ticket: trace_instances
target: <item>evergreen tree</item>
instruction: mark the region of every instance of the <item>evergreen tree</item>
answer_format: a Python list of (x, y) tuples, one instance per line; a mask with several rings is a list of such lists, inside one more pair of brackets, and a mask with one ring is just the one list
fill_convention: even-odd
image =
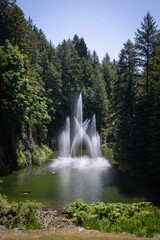
[(65, 39), (58, 47), (58, 54), (60, 61), (61, 65), (62, 81), (62, 91), (61, 108), (61, 112), (62, 114), (61, 119), (64, 120), (64, 116), (65, 117), (69, 114), (70, 110), (70, 104), (72, 103), (73, 97), (75, 94), (81, 92), (80, 72), (80, 59), (73, 45), (70, 40), (66, 41)]
[(1, 0), (0, 3), (0, 36), (1, 36), (0, 40), (0, 44), (4, 44), (6, 39), (8, 39), (14, 46), (17, 45), (18, 45), (20, 50), (24, 50), (26, 48), (27, 44), (27, 24), (23, 13), (21, 9), (16, 5), (16, 1), (12, 0), (13, 1), (5, 0)]
[(117, 64), (115, 61), (113, 62), (110, 61), (110, 57), (108, 53), (107, 53), (103, 59), (102, 62), (102, 72), (106, 87), (107, 99), (107, 139), (108, 147), (112, 143), (113, 145), (114, 137), (114, 132), (115, 120), (115, 116), (116, 112), (114, 108), (115, 108), (114, 101), (114, 87), (117, 80)]
[[(150, 59), (153, 53), (153, 45), (155, 41), (157, 33), (157, 27), (155, 22), (153, 18), (150, 14), (149, 11), (146, 16), (144, 18), (142, 23), (141, 24), (141, 29), (137, 29), (137, 31), (135, 39), (135, 44), (138, 55), (139, 67), (141, 67), (142, 71), (145, 81), (144, 85), (146, 90), (146, 95), (148, 99), (149, 94), (149, 90), (150, 86), (149, 82), (150, 66)], [(142, 80), (143, 82), (143, 77)]]
[(76, 35), (75, 35), (72, 42), (73, 42), (73, 46), (74, 46), (80, 58), (84, 58), (82, 57), (86, 58), (87, 56), (87, 50), (88, 52), (86, 44), (83, 38), (80, 38)]
[(106, 92), (104, 78), (103, 80), (102, 74), (100, 68), (98, 68), (98, 67), (94, 69), (94, 74), (92, 91), (91, 98), (91, 108), (93, 113), (96, 114), (97, 126), (98, 131), (101, 133), (102, 139), (102, 143), (105, 143), (106, 139), (107, 129), (107, 96)]
[(158, 33), (157, 38), (157, 39), (153, 47), (153, 52), (152, 56), (150, 60), (150, 109), (151, 109), (149, 117), (149, 122), (148, 126), (149, 134), (148, 149), (149, 149), (147, 165), (148, 165), (148, 171), (151, 177), (157, 180), (160, 180), (160, 147), (159, 149), (160, 143), (160, 97), (159, 99), (160, 93), (160, 36)]
[(137, 168), (141, 173), (142, 177), (143, 175), (147, 176), (150, 172), (148, 165), (150, 161), (149, 157), (151, 153), (150, 143), (151, 139), (151, 130), (150, 126), (152, 125), (151, 120), (153, 111), (152, 98), (154, 94), (152, 90), (152, 86), (154, 81), (152, 78), (151, 73), (152, 69), (151, 68), (151, 60), (154, 55), (154, 46), (156, 45), (156, 41), (158, 32), (156, 24), (152, 16), (148, 13), (144, 18), (141, 24), (141, 29), (137, 29), (135, 40), (135, 44), (138, 57), (138, 65), (140, 69), (140, 73), (136, 85), (137, 90), (136, 97), (135, 119), (136, 126), (135, 133), (136, 137), (135, 147), (137, 156), (142, 160), (137, 163)]
[(100, 64), (98, 56), (95, 50), (94, 50), (91, 56), (93, 67), (95, 67)]
[(119, 55), (119, 60), (117, 64), (117, 70), (118, 78), (114, 85), (114, 101), (115, 121), (116, 125), (115, 132), (115, 142), (114, 153), (115, 157), (123, 168), (129, 168), (132, 163), (133, 159), (132, 159), (134, 152), (132, 148), (134, 148), (133, 144), (134, 140), (134, 121), (135, 89), (135, 85), (137, 72), (136, 63), (136, 54), (133, 43), (129, 40), (124, 44), (124, 48), (121, 51)]

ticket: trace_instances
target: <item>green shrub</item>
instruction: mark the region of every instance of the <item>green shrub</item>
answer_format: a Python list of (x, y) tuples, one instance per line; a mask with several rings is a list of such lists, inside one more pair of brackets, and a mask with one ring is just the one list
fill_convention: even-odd
[(86, 204), (81, 200), (77, 200), (77, 201), (70, 204), (66, 207), (69, 217), (73, 217), (77, 219), (77, 222), (87, 229), (95, 229), (101, 231), (116, 233), (128, 232), (129, 233), (134, 234), (140, 237), (152, 237), (160, 235), (160, 212), (153, 204), (144, 202), (134, 203), (130, 204), (126, 203), (109, 203), (107, 204), (103, 202), (97, 202), (90, 205)]
[(18, 168), (23, 168), (27, 166), (30, 166), (32, 163), (32, 155), (30, 150), (28, 150), (30, 149), (26, 150), (23, 144), (21, 143), (23, 142), (19, 142), (19, 145), (17, 149), (17, 158)]
[(35, 214), (36, 210), (37, 209), (41, 207), (41, 204), (34, 201), (28, 201), (28, 200), (22, 203), (16, 203), (14, 202), (10, 204), (8, 203), (7, 198), (1, 195), (0, 196), (0, 225), (3, 225), (8, 228), (15, 228), (17, 227), (21, 229), (38, 229), (40, 228), (40, 224), (38, 222)]
[(52, 153), (51, 148), (50, 150), (47, 146), (43, 145), (40, 147), (36, 145), (34, 147), (33, 145), (32, 152), (32, 164), (35, 165), (39, 165), (43, 164), (46, 160), (47, 159), (51, 156)]
[(102, 148), (102, 155), (108, 159), (111, 163), (114, 163), (113, 153), (113, 149), (112, 148), (108, 148), (105, 143), (104, 145), (103, 143)]
[(17, 150), (17, 158), (18, 166), (19, 168), (23, 168), (27, 166), (34, 165), (40, 165), (44, 163), (53, 153), (51, 149), (50, 149), (45, 145), (43, 145), (40, 147), (36, 145), (32, 146), (32, 148), (30, 149), (25, 149), (25, 148), (21, 142), (19, 144), (19, 148)]

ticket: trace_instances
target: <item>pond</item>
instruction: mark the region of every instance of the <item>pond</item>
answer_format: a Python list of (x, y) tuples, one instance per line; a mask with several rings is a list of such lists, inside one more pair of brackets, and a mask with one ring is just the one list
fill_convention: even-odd
[(151, 183), (145, 183), (140, 180), (120, 174), (117, 170), (110, 166), (106, 168), (57, 168), (56, 171), (53, 167), (53, 160), (49, 160), (45, 165), (34, 167), (29, 167), (22, 170), (15, 171), (10, 175), (2, 177), (3, 182), (0, 186), (0, 192), (8, 197), (9, 201), (23, 201), (27, 199), (32, 200), (40, 201), (46, 206), (61, 207), (77, 199), (81, 199), (88, 203), (97, 201), (112, 202), (126, 202), (151, 201), (156, 205), (160, 205), (160, 194), (158, 186), (153, 187)]

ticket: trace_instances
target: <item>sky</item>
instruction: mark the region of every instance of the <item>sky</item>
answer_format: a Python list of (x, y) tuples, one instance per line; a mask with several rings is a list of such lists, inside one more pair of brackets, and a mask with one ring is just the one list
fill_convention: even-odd
[(31, 18), (36, 26), (40, 29), (42, 29), (47, 39), (52, 41), (52, 42), (55, 47), (64, 40), (73, 39), (74, 35), (77, 34), (79, 38), (83, 37), (87, 46), (88, 50), (92, 51), (95, 50), (98, 56), (100, 61), (105, 57), (106, 53), (108, 53), (112, 60), (114, 59), (118, 60), (118, 55), (123, 47), (123, 45), (129, 39), (134, 42), (135, 32), (137, 32), (137, 28), (141, 29), (141, 22), (149, 10), (160, 30), (160, 0), (17, 0), (17, 5), (21, 8), (25, 15), (26, 19)]

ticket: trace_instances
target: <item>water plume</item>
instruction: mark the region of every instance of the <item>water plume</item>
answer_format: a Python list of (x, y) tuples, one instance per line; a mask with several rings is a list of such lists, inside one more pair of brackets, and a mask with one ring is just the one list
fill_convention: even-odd
[(72, 118), (67, 117), (65, 123), (64, 127), (59, 136), (59, 158), (54, 161), (53, 166), (56, 167), (70, 167), (74, 168), (75, 167), (79, 168), (84, 167), (108, 167), (109, 165), (108, 161), (101, 157), (101, 145), (100, 136), (96, 128), (96, 118), (95, 113), (91, 119), (87, 119), (83, 121), (82, 95), (80, 94), (75, 104)]

